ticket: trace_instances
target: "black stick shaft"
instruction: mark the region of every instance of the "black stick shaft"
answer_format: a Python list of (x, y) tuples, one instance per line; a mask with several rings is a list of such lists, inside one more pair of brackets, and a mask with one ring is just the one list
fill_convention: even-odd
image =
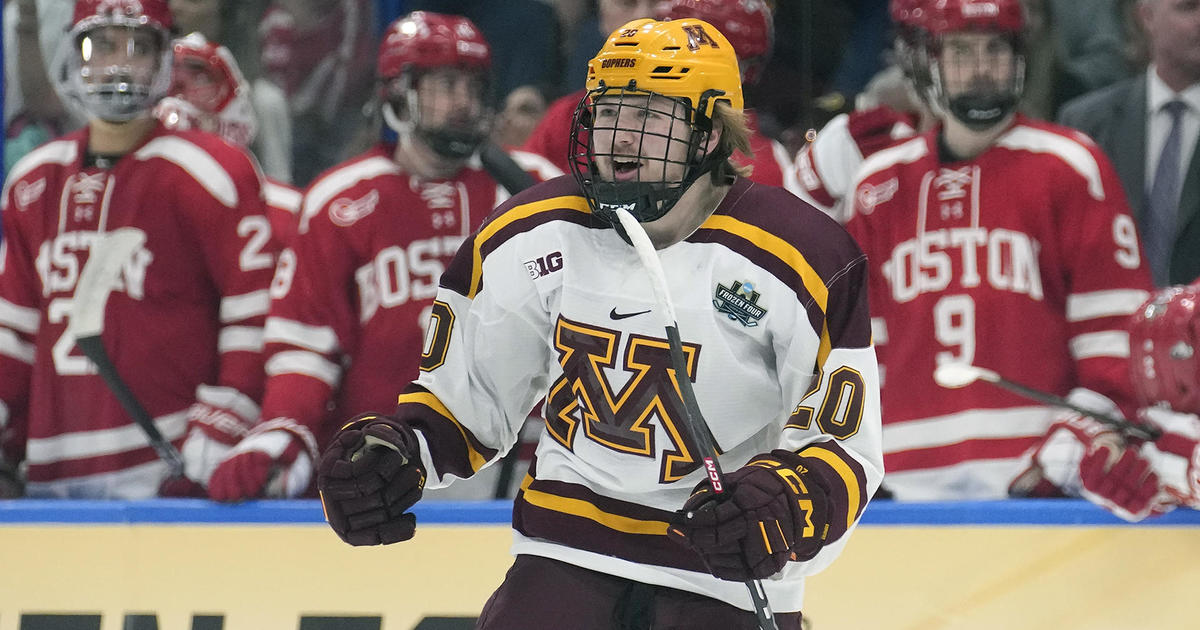
[[(667, 326), (666, 330), (672, 363), (680, 393), (686, 409), (685, 420), (685, 428), (699, 450), (699, 455), (703, 461), (710, 485), (716, 495), (724, 492), (724, 475), (718, 460), (718, 450), (714, 439), (700, 410), (690, 378), (680, 336), (676, 326)], [(761, 630), (778, 630), (776, 625), (760, 580), (752, 579), (745, 582), (753, 603), (758, 621)]]

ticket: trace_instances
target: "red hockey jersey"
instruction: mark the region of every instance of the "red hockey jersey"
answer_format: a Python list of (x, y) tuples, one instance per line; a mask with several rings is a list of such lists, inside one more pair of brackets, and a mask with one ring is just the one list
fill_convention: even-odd
[(184, 435), (187, 407), (198, 400), (227, 408), (249, 421), (257, 417), (262, 384), (262, 324), (268, 305), (267, 291), (275, 261), (256, 168), (250, 156), (211, 135), (195, 131), (168, 131), (158, 126), (140, 146), (107, 169), (85, 165), (88, 129), (41, 146), (15, 165), (2, 193), (4, 238), (0, 260), (0, 418), (5, 460), (27, 462), (27, 493), (32, 496), (136, 498), (154, 496), (166, 469), (66, 330), (78, 278), (99, 235), (127, 226), (145, 233), (145, 245), (124, 265), (119, 284), (108, 298), (102, 340), (116, 368), (167, 439), (178, 442)]
[(1128, 339), (1123, 326), (1126, 317), (1146, 298), (1151, 285), (1121, 185), (1104, 153), (1085, 136), (1059, 126), (1019, 118), (988, 150), (972, 160), (945, 163), (938, 159), (937, 129), (867, 157), (854, 188), (854, 213), (846, 227), (869, 256), (874, 340), (881, 365), (886, 485), (900, 499), (927, 500), (1000, 498), (1022, 467), (1020, 455), (1045, 432), (1057, 412), (980, 381), (955, 391), (938, 387), (933, 370), (943, 362), (963, 362), (986, 368), (1024, 384), (1065, 397), (1078, 387), (1101, 393), (1129, 411), (1133, 400), (1127, 377)]
[[(424, 340), (424, 322), (428, 321), (441, 274), (458, 248), (507, 194), (475, 159), (452, 180), (424, 180), (401, 172), (392, 159), (394, 144), (381, 144), (363, 155), (343, 163), (314, 180), (304, 194), (298, 233), (291, 250), (283, 253), (272, 290), (272, 303), (265, 334), (267, 386), (263, 406), (263, 419), (290, 418), (312, 429), (320, 445), (339, 427), (326, 425), (363, 411), (393, 409), (402, 386), (416, 377)], [(514, 159), (541, 180), (560, 174), (551, 164), (537, 156), (514, 151)]]

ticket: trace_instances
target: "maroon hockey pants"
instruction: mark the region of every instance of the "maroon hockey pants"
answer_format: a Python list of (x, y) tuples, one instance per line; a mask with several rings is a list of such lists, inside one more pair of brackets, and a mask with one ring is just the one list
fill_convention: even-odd
[[(647, 630), (757, 630), (755, 614), (704, 596), (666, 587), (647, 585), (539, 556), (519, 555), (501, 585), (484, 606), (476, 628), (480, 630)], [(801, 613), (775, 613), (776, 622), (780, 630), (801, 630)]]

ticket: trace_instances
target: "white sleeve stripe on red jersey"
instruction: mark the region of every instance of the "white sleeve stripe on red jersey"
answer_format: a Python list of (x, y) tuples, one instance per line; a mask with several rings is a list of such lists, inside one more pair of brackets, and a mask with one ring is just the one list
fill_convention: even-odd
[[(65, 433), (45, 438), (30, 438), (27, 442), (27, 462), (32, 465), (54, 463), (60, 461), (120, 453), (149, 446), (145, 433), (138, 425), (131, 423), (118, 427), (93, 431)], [(155, 418), (154, 423), (166, 439), (170, 441), (182, 437), (187, 426), (186, 409)]]
[(78, 145), (76, 141), (61, 140), (48, 143), (30, 152), (13, 166), (6, 179), (3, 190), (2, 207), (7, 207), (10, 186), (27, 174), (43, 164), (70, 164), (76, 162), (78, 155)]
[(332, 387), (336, 387), (340, 379), (341, 373), (341, 367), (337, 364), (327, 360), (321, 355), (305, 351), (287, 351), (275, 354), (266, 362), (265, 373), (270, 377), (286, 374), (297, 374), (311, 377), (321, 381)]
[(301, 348), (322, 354), (329, 354), (338, 349), (339, 345), (335, 331), (329, 326), (313, 326), (292, 320), (279, 317), (268, 317), (264, 329), (264, 338), (266, 343), (281, 343)]
[(270, 298), (267, 288), (249, 293), (221, 298), (220, 307), (220, 322), (225, 323), (230, 323), (266, 314), (270, 304)]
[(538, 154), (519, 150), (509, 150), (508, 153), (515, 163), (524, 170), (536, 173), (539, 180), (544, 181), (555, 178), (564, 174), (561, 169), (556, 166), (544, 157)]
[(236, 185), (227, 170), (209, 153), (195, 144), (176, 136), (161, 136), (150, 141), (135, 153), (135, 158), (141, 160), (160, 158), (175, 164), (190, 175), (216, 199), (228, 208), (237, 208), (239, 201)]
[(871, 320), (872, 345), (878, 346), (886, 344), (888, 339), (888, 334), (886, 320), (881, 317), (872, 317)]
[(1105, 331), (1078, 335), (1072, 338), (1069, 343), (1072, 356), (1077, 360), (1100, 357), (1125, 358), (1130, 357), (1129, 346), (1129, 336), (1127, 332), (1117, 331)]
[(1066, 306), (1066, 316), (1068, 322), (1076, 322), (1106, 317), (1121, 316), (1127, 316), (1133, 313), (1149, 296), (1147, 291), (1135, 289), (1116, 289), (1084, 293), (1072, 294), (1068, 295)]
[(6, 356), (33, 365), (35, 356), (35, 348), (34, 344), (21, 341), (13, 331), (9, 330), (0, 329), (0, 356)]
[(302, 193), (292, 188), (275, 183), (268, 180), (263, 182), (262, 189), (267, 206), (284, 210), (292, 214), (298, 214), (302, 200)]
[(1017, 125), (1000, 137), (997, 141), (997, 145), (1013, 150), (1053, 154), (1070, 166), (1087, 181), (1089, 194), (1098, 201), (1105, 200), (1105, 193), (1098, 163), (1088, 148), (1076, 141), (1064, 136), (1051, 132), (1021, 125)]
[(935, 417), (883, 425), (883, 441), (885, 454), (915, 449), (952, 445), (970, 439), (985, 439), (1041, 436), (1048, 427), (1048, 408), (1039, 406), (1025, 406), (1002, 409), (976, 409)]
[(313, 184), (303, 199), (299, 228), (299, 233), (306, 233), (310, 222), (336, 195), (362, 181), (386, 174), (399, 172), (396, 164), (390, 160), (382, 157), (373, 157), (333, 171)]
[(263, 332), (261, 328), (245, 326), (225, 326), (219, 333), (217, 348), (220, 353), (239, 351), (254, 352), (261, 352), (264, 346)]
[(258, 421), (260, 416), (260, 408), (256, 402), (244, 393), (232, 387), (202, 384), (196, 387), (195, 399), (199, 402), (226, 410), (231, 412), (247, 423), (254, 423)]
[(40, 326), (40, 312), (33, 308), (19, 306), (0, 297), (0, 325), (30, 334), (36, 334)]

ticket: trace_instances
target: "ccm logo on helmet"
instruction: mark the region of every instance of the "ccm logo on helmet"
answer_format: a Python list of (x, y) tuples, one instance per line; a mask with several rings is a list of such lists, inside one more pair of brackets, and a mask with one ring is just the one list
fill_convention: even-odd
[(610, 59), (604, 59), (602, 62), (601, 67), (606, 69), (611, 67), (622, 68), (634, 68), (636, 65), (636, 59), (632, 58), (612, 58)]

